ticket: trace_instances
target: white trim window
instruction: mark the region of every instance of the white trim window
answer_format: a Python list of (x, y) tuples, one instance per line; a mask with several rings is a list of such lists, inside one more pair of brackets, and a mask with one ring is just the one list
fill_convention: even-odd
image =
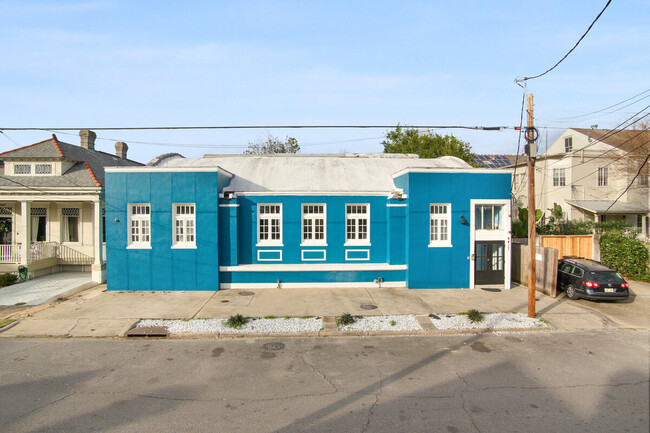
[(42, 164), (37, 163), (36, 165), (35, 163), (35, 171), (34, 169), (35, 174), (52, 174), (53, 172), (53, 165), (50, 163), (40, 163)]
[(573, 149), (572, 144), (572, 137), (567, 137), (564, 139), (565, 151), (567, 153), (572, 152)]
[(326, 245), (326, 204), (302, 204), (302, 245)]
[(178, 248), (196, 248), (196, 227), (195, 204), (193, 203), (175, 203), (173, 206), (173, 218), (174, 224), (173, 243), (173, 247)]
[(31, 164), (14, 164), (13, 166), (13, 170), (14, 174), (21, 174), (19, 175), (31, 174)]
[(48, 237), (47, 220), (47, 208), (31, 208), (30, 213), (31, 218), (30, 219), (31, 228), (30, 229), (30, 239), (32, 243), (37, 242), (46, 242)]
[(608, 186), (608, 167), (601, 167), (599, 168), (598, 169), (598, 186)]
[(61, 210), (62, 220), (62, 242), (76, 243), (80, 242), (79, 232), (80, 214), (80, 208), (62, 208)]
[(370, 245), (370, 204), (346, 204), (346, 245), (353, 244)]
[(475, 228), (478, 230), (503, 230), (503, 205), (475, 205)]
[(429, 246), (435, 247), (440, 246), (451, 246), (451, 203), (432, 203), (430, 206), (430, 241)]
[(553, 186), (566, 186), (566, 169), (564, 168), (553, 168)]
[(146, 203), (136, 203), (128, 205), (129, 212), (128, 216), (129, 238), (128, 246), (132, 248), (151, 248), (151, 225), (150, 204)]
[(257, 205), (258, 245), (282, 245), (282, 204), (263, 203)]

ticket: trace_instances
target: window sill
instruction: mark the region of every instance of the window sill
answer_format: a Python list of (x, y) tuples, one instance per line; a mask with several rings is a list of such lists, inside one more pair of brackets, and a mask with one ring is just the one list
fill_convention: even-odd
[(450, 243), (431, 243), (427, 246), (430, 248), (449, 248), (454, 246)]
[(371, 246), (371, 243), (350, 243), (346, 242), (345, 244), (344, 242), (344, 247), (356, 247), (363, 246), (363, 247), (367, 246)]
[(129, 245), (125, 248), (128, 249), (152, 249), (151, 245)]
[(254, 246), (259, 247), (282, 247), (284, 246), (283, 243), (258, 243)]
[(329, 245), (325, 242), (326, 243), (302, 243), (301, 242), (300, 247), (325, 247)]
[(173, 245), (172, 244), (171, 249), (197, 249), (197, 246), (195, 245)]

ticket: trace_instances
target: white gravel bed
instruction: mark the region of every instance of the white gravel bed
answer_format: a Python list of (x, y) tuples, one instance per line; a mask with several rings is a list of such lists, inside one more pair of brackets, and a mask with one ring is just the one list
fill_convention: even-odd
[(434, 326), (438, 329), (442, 330), (455, 329), (459, 330), (464, 329), (504, 329), (527, 328), (547, 327), (547, 324), (537, 318), (530, 318), (526, 315), (521, 313), (490, 313), (484, 315), (484, 319), (480, 322), (474, 322), (470, 321), (467, 315), (445, 314), (436, 315), (439, 319), (429, 316)]
[(248, 323), (238, 329), (230, 328), (225, 325), (225, 319), (202, 319), (180, 320), (143, 320), (138, 323), (137, 327), (150, 326), (165, 326), (171, 334), (196, 333), (287, 333), (318, 332), (323, 326), (321, 317), (313, 318), (277, 318), (273, 319), (253, 318), (249, 318)]
[(414, 315), (388, 315), (386, 316), (364, 316), (360, 318), (355, 317), (355, 323), (348, 325), (341, 325), (337, 328), (342, 331), (406, 331), (423, 330)]

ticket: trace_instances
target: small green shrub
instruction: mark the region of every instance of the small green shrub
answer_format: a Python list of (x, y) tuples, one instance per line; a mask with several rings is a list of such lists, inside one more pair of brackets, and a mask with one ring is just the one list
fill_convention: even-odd
[(249, 319), (240, 314), (236, 314), (236, 315), (231, 316), (226, 320), (225, 325), (231, 328), (238, 329), (242, 328), (247, 322), (248, 324)]
[(268, 315), (263, 317), (265, 318), (263, 319), (276, 319), (277, 317), (273, 315)]
[(390, 324), (392, 325), (390, 326), (396, 326), (396, 324), (397, 324), (395, 320), (391, 320)]
[(338, 317), (336, 321), (338, 325), (349, 325), (354, 323), (355, 321), (354, 317), (351, 314), (347, 313), (343, 313), (342, 315)]
[(474, 323), (483, 321), (484, 317), (482, 313), (479, 311), (475, 309), (470, 309), (467, 313), (468, 319)]
[(0, 275), (0, 287), (5, 287), (14, 284), (17, 280), (18, 279), (17, 275), (10, 273), (5, 273)]

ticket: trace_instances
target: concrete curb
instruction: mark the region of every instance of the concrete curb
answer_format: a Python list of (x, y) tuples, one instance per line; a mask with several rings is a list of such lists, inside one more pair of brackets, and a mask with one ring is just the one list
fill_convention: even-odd
[(21, 322), (17, 319), (10, 319), (15, 321), (1, 328), (0, 329), (0, 333), (1, 333), (10, 329), (17, 325), (17, 324)]

